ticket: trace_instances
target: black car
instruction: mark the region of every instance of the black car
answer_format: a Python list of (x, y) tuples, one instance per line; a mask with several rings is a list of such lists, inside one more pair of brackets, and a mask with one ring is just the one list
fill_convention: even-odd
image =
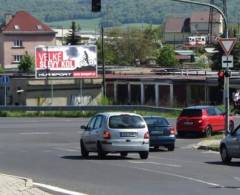
[(175, 144), (176, 138), (175, 134), (176, 134), (175, 128), (172, 127), (169, 123), (167, 119), (162, 117), (156, 116), (145, 116), (144, 118), (147, 124), (150, 136), (150, 147), (154, 147), (154, 149), (158, 149), (160, 147), (158, 146), (163, 146), (167, 148), (169, 151), (173, 151), (175, 148)]

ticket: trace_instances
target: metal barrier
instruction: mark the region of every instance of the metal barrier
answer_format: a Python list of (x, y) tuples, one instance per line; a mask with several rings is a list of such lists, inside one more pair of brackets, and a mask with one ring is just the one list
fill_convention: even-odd
[(172, 108), (162, 107), (145, 106), (135, 105), (104, 105), (101, 106), (0, 106), (0, 111), (95, 111), (99, 112), (108, 111), (140, 111), (157, 112), (168, 113), (180, 111), (181, 109)]

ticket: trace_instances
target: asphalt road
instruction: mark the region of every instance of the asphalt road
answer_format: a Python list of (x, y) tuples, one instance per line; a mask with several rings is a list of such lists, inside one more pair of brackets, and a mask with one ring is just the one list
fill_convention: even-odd
[(122, 159), (117, 155), (110, 155), (104, 160), (98, 160), (94, 154), (87, 160), (82, 159), (80, 155), (79, 142), (81, 131), (79, 127), (86, 123), (86, 119), (50, 118), (0, 118), (0, 172), (25, 177), (30, 177), (36, 182), (57, 186), (67, 189), (94, 195), (144, 195), (148, 194), (155, 195), (188, 195), (186, 194), (203, 195), (215, 194), (220, 195), (235, 195), (240, 193), (240, 160), (234, 160), (230, 166), (222, 165), (219, 154), (214, 152), (200, 151), (192, 149), (192, 145), (199, 142), (199, 138), (191, 139), (178, 139), (176, 143), (176, 149), (173, 153), (163, 149), (156, 152), (151, 152), (148, 160), (140, 160), (138, 155), (131, 154), (126, 158)]

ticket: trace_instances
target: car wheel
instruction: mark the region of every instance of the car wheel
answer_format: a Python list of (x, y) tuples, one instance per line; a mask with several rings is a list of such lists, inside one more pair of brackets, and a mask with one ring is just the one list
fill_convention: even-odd
[(209, 126), (208, 126), (205, 131), (205, 137), (210, 137), (212, 134), (212, 128)]
[(103, 151), (102, 146), (99, 141), (97, 144), (97, 153), (99, 158), (104, 158), (106, 155), (107, 154)]
[(147, 151), (143, 151), (145, 152), (139, 152), (140, 158), (143, 159), (147, 159), (149, 154), (149, 152)]
[(120, 154), (122, 158), (123, 158), (127, 157), (128, 153), (126, 152), (121, 152)]
[(88, 157), (89, 153), (85, 147), (83, 142), (81, 139), (80, 143), (81, 153), (82, 157), (85, 157), (83, 158)]
[(222, 160), (223, 163), (228, 164), (230, 163), (232, 158), (230, 157), (227, 149), (226, 146), (222, 146), (220, 150), (220, 152)]
[(168, 151), (174, 151), (175, 147), (175, 144), (172, 144), (167, 146)]

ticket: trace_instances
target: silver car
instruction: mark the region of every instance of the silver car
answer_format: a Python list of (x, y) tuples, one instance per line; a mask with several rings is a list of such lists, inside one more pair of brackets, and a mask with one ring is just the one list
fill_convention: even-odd
[(231, 162), (232, 158), (240, 158), (240, 124), (237, 128), (230, 133), (221, 141), (220, 148), (220, 152), (223, 163), (228, 164)]
[(81, 126), (84, 131), (81, 136), (80, 143), (82, 157), (87, 157), (89, 154), (89, 152), (97, 152), (98, 156), (102, 158), (109, 153), (120, 153), (121, 157), (126, 157), (130, 152), (134, 152), (139, 153), (141, 159), (147, 159), (149, 152), (149, 135), (147, 126), (142, 116), (133, 113), (111, 112), (107, 112), (105, 113), (100, 113), (91, 118), (87, 125), (88, 126)]

